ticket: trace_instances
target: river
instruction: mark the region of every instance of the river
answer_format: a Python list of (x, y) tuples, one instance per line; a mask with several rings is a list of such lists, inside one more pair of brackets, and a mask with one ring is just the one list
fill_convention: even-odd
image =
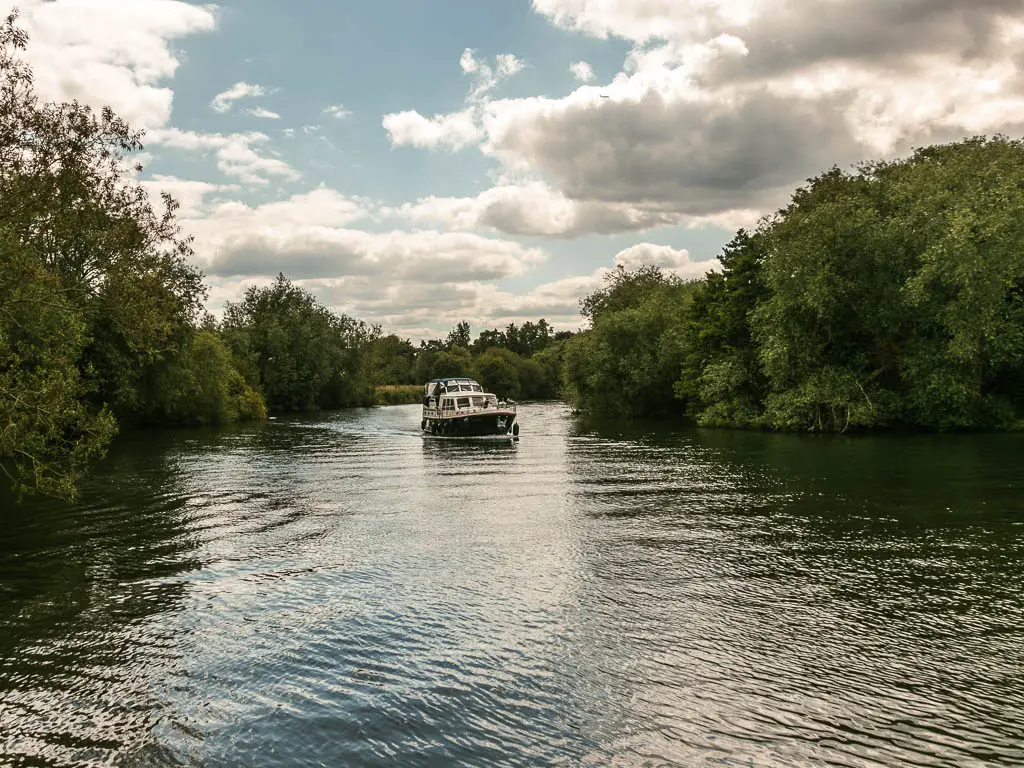
[(557, 404), (521, 405), (522, 440), (514, 445), (422, 438), (416, 406), (356, 410), (221, 430), (176, 430), (125, 434), (87, 485), (79, 507), (31, 498), (20, 507), (0, 495), (0, 765), (259, 766), (1021, 766), (1024, 757), (1024, 435), (820, 437), (588, 423)]

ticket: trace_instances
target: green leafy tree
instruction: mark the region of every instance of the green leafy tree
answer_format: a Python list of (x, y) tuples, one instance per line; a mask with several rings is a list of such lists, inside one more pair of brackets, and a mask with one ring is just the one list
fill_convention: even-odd
[(725, 246), (719, 259), (723, 270), (710, 273), (694, 294), (685, 314), (685, 321), (681, 375), (675, 385), (676, 396), (686, 402), (688, 413), (703, 425), (726, 426), (751, 426), (759, 423), (763, 399), (767, 385), (751, 335), (750, 315), (768, 295), (761, 274), (765, 251), (765, 236), (740, 230), (732, 241)]
[(686, 307), (699, 289), (696, 283), (686, 283), (674, 277), (664, 275), (655, 267), (645, 267), (631, 273), (619, 268), (607, 276), (605, 287), (582, 301), (593, 326), (566, 343), (564, 355), (565, 394), (574, 405), (599, 413), (626, 417), (659, 415), (682, 412), (684, 406), (674, 397), (673, 386), (679, 376), (686, 340), (684, 334)]
[(465, 321), (460, 321), (448, 334), (446, 345), (449, 349), (454, 347), (469, 348), (471, 341), (471, 327), (469, 323)]
[(372, 387), (365, 370), (364, 359), (367, 348), (379, 334), (379, 330), (344, 315), (336, 315), (325, 308), (308, 292), (293, 284), (281, 273), (272, 285), (263, 288), (251, 287), (240, 302), (227, 304), (223, 325), (225, 338), (234, 355), (242, 360), (240, 367), (249, 378), (249, 383), (261, 391), (271, 411), (295, 411), (340, 407), (372, 403)]
[(491, 348), (480, 355), (472, 362), (471, 375), (489, 392), (493, 393), (502, 398), (520, 399), (522, 390), (522, 378), (521, 374), (522, 358), (510, 350), (502, 348)]
[(369, 380), (375, 385), (390, 385), (419, 383), (415, 375), (416, 347), (407, 339), (403, 339), (394, 334), (388, 334), (372, 341), (368, 346), (365, 362)]
[(195, 333), (180, 354), (153, 369), (148, 388), (152, 394), (146, 420), (153, 422), (181, 424), (224, 424), (238, 421), (265, 420), (267, 416), (263, 397), (247, 384), (235, 365), (231, 351), (216, 332), (204, 328)]
[(1024, 145), (998, 137), (927, 148), (904, 160), (866, 165), (849, 175), (833, 169), (797, 192), (767, 232), (771, 254), (763, 264), (768, 297), (752, 316), (755, 342), (770, 385), (765, 414), (766, 424), (777, 428), (831, 430), (904, 424), (941, 429), (1013, 425), (1021, 419), (1022, 325), (1020, 290), (1024, 276), (1024, 221), (1015, 213), (1024, 210)]
[(92, 408), (87, 399), (95, 389), (79, 367), (79, 359), (87, 341), (85, 325), (56, 278), (43, 267), (41, 258), (29, 252), (0, 225), (0, 416), (0, 468), (8, 477), (18, 494), (36, 491), (67, 498), (76, 497), (78, 481), (91, 463), (102, 455), (116, 431), (116, 423), (109, 410)]

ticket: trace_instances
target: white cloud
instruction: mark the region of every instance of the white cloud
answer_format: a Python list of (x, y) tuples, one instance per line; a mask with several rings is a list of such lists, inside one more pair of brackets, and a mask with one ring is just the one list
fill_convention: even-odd
[(360, 222), (374, 220), (377, 207), (372, 201), (347, 196), (325, 186), (275, 202), (255, 206), (227, 199), (209, 200), (225, 190), (211, 185), (160, 178), (146, 184), (183, 196), (188, 215), (181, 219), (184, 230), (194, 235), (198, 266), (204, 270), (212, 287), (209, 306), (217, 312), (225, 301), (237, 300), (248, 285), (264, 283), (279, 271), (311, 291), (332, 308), (374, 322), (383, 322), (389, 330), (429, 329), (434, 336), (458, 313), (482, 320), (492, 315), (488, 302), (493, 293), (490, 281), (523, 275), (545, 258), (543, 251), (510, 241), (457, 232), (419, 231), (370, 232), (358, 228)]
[[(781, 4), (776, 0), (644, 0), (640, 3), (635, 0), (532, 0), (533, 9), (550, 18), (555, 25), (563, 28), (585, 32), (598, 37), (618, 37), (640, 43), (659, 40), (704, 39), (722, 26), (741, 26), (747, 24), (758, 14)], [(801, 4), (800, 11), (805, 13), (805, 7)]]
[(257, 97), (265, 95), (265, 89), (261, 86), (248, 84), (240, 81), (225, 91), (215, 96), (211, 103), (211, 107), (216, 111), (220, 113), (225, 113), (229, 111), (234, 102), (244, 98), (248, 98)]
[(588, 234), (621, 232), (684, 223), (682, 217), (671, 211), (646, 210), (618, 204), (573, 200), (541, 182), (529, 182), (522, 184), (507, 184), (488, 189), (475, 197), (459, 198), (429, 197), (382, 211), (386, 215), (395, 215), (415, 221), (441, 224), (450, 229), (464, 230), (483, 229), (515, 235), (534, 235), (556, 237), (574, 237)]
[(219, 185), (206, 182), (180, 179), (176, 177), (163, 175), (155, 175), (151, 178), (138, 183), (145, 188), (154, 202), (164, 193), (170, 194), (180, 205), (177, 215), (182, 219), (201, 215), (206, 208), (206, 198), (214, 193), (224, 191), (235, 191), (239, 188), (235, 185)]
[(585, 83), (589, 82), (595, 78), (595, 74), (590, 64), (585, 61), (574, 62), (570, 67), (570, 70), (576, 79), (581, 82)]
[(353, 113), (341, 104), (329, 106), (322, 111), (338, 120), (343, 120), (351, 116)]
[(247, 110), (247, 114), (254, 117), (265, 119), (281, 119), (281, 115), (261, 107), (258, 107), (253, 109)]
[(459, 149), (480, 139), (483, 134), (475, 122), (473, 111), (468, 109), (459, 112), (427, 118), (414, 111), (408, 111), (386, 115), (383, 119), (383, 127), (388, 131), (392, 145), (426, 148), (445, 147), (454, 150)]
[(134, 0), (130, 3), (102, 0), (87, 3), (80, 0), (21, 0), (17, 4), (22, 13), (19, 23), (32, 36), (25, 58), (33, 67), (37, 92), (46, 100), (67, 101), (76, 99), (97, 109), (108, 106), (137, 129), (165, 126), (170, 116), (174, 92), (164, 82), (175, 74), (181, 60), (171, 45), (179, 39), (215, 28), (215, 16), (211, 8), (170, 0)]
[(524, 65), (522, 61), (512, 54), (498, 54), (496, 57), (496, 77), (500, 80), (510, 77), (522, 71)]
[(291, 276), (308, 279), (363, 275), (377, 280), (438, 282), (493, 279), (522, 275), (526, 267), (543, 259), (543, 252), (511, 242), (465, 233), (444, 233), (433, 231), (371, 233), (348, 227), (355, 222), (374, 217), (375, 205), (367, 199), (349, 197), (323, 186), (310, 192), (294, 195), (285, 200), (253, 206), (237, 201), (220, 202), (184, 222), (186, 228), (197, 236), (197, 250), (205, 270), (221, 277), (274, 274), (281, 269)]
[(703, 277), (710, 271), (720, 270), (720, 262), (716, 259), (705, 261), (692, 261), (688, 251), (684, 249), (675, 249), (669, 246), (641, 243), (622, 250), (614, 258), (614, 264), (631, 271), (647, 265), (661, 268), (664, 272), (674, 274), (685, 279), (698, 279)]
[(460, 66), (464, 73), (473, 76), (474, 80), (466, 100), (466, 107), (460, 111), (426, 117), (414, 110), (386, 114), (381, 122), (394, 146), (410, 146), (432, 149), (442, 147), (455, 151), (480, 140), (483, 135), (480, 123), (483, 107), (489, 100), (489, 93), (503, 80), (520, 72), (524, 66), (523, 61), (511, 54), (500, 54), (495, 57), (495, 68), (476, 58), (473, 49), (466, 48), (460, 58)]
[(186, 131), (175, 128), (168, 128), (151, 132), (147, 137), (147, 144), (197, 152), (213, 151), (216, 155), (218, 169), (226, 175), (234, 177), (247, 184), (264, 186), (269, 183), (268, 176), (284, 181), (297, 181), (301, 175), (284, 161), (277, 158), (262, 155), (253, 147), (270, 140), (266, 134), (255, 132), (235, 134), (211, 134)]

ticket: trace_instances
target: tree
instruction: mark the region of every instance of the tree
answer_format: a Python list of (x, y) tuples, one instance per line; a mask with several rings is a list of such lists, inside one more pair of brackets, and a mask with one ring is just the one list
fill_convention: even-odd
[(202, 329), (193, 334), (188, 344), (180, 354), (153, 368), (148, 388), (151, 394), (146, 417), (149, 422), (180, 424), (224, 424), (239, 421), (261, 421), (267, 418), (266, 407), (261, 395), (248, 385), (234, 363), (231, 351), (216, 332), (208, 329)]
[(520, 371), (522, 359), (512, 351), (501, 348), (491, 348), (480, 355), (473, 361), (471, 371), (472, 377), (478, 381), (486, 390), (506, 399), (519, 399), (521, 392), (521, 380)]
[(446, 343), (447, 348), (456, 347), (469, 348), (471, 341), (471, 327), (469, 323), (465, 321), (461, 321), (449, 332)]
[(702, 425), (725, 426), (752, 426), (759, 422), (767, 384), (751, 336), (750, 315), (768, 295), (761, 273), (766, 250), (764, 233), (751, 234), (742, 229), (724, 248), (719, 258), (723, 271), (710, 273), (699, 290), (695, 291), (686, 315), (681, 373), (675, 385), (676, 396), (687, 403), (687, 412)]
[(379, 330), (344, 315), (335, 315), (320, 304), (311, 294), (291, 282), (280, 273), (274, 283), (264, 288), (250, 287), (241, 302), (227, 304), (223, 325), (225, 338), (235, 356), (243, 361), (241, 367), (252, 385), (262, 392), (271, 411), (295, 411), (372, 403), (371, 385), (366, 375), (364, 356), (369, 346), (379, 335)]
[(416, 349), (408, 339), (402, 339), (393, 333), (376, 339), (369, 344), (365, 362), (369, 379), (374, 385), (403, 384), (419, 383), (415, 373)]
[(77, 365), (86, 341), (85, 325), (55, 278), (42, 267), (41, 259), (27, 251), (0, 226), (0, 416), (0, 468), (9, 478), (17, 493), (36, 491), (74, 499), (78, 480), (89, 465), (102, 455), (116, 431), (116, 423), (110, 411), (91, 408), (86, 398), (94, 390)]
[(592, 327), (566, 343), (564, 354), (564, 380), (566, 397), (577, 406), (602, 414), (627, 417), (663, 415), (683, 411), (683, 406), (673, 395), (673, 384), (678, 378), (685, 346), (684, 321), (688, 304), (699, 289), (698, 284), (664, 276), (658, 269), (645, 267), (635, 272), (616, 270), (606, 278), (607, 286), (583, 300), (592, 321)]
[(660, 289), (667, 281), (671, 282), (677, 278), (669, 278), (656, 266), (644, 265), (635, 270), (628, 270), (621, 264), (604, 276), (605, 286), (580, 300), (581, 314), (592, 323), (601, 315), (607, 312), (613, 312), (638, 306), (652, 293)]

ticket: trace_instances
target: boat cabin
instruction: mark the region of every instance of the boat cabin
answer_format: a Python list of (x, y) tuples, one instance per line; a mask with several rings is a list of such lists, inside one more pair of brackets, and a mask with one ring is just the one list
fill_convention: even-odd
[(426, 412), (434, 412), (439, 416), (451, 416), (459, 412), (473, 412), (484, 409), (498, 407), (498, 400), (495, 395), (485, 392), (479, 383), (469, 378), (432, 379), (424, 387), (424, 397), (423, 406)]

